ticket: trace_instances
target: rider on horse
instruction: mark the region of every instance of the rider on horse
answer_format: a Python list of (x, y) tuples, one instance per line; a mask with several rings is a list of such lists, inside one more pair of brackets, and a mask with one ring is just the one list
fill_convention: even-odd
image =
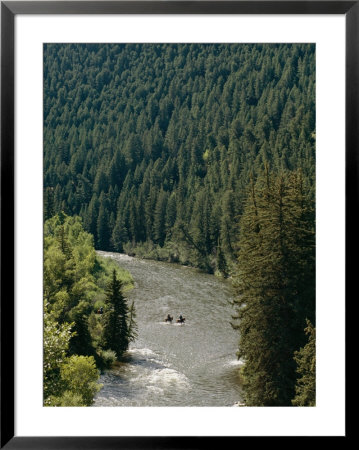
[(184, 323), (185, 319), (182, 315), (183, 314), (180, 314), (179, 319), (176, 321), (179, 323)]

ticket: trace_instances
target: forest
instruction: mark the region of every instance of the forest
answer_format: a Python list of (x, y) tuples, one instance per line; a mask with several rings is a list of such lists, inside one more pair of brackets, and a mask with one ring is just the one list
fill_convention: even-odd
[(315, 159), (315, 48), (311, 45), (174, 45), (84, 45), (49, 45), (44, 45), (44, 181), (45, 219), (60, 211), (82, 217), (85, 229), (95, 237), (95, 248), (125, 252), (194, 265), (210, 272), (230, 270), (235, 260), (239, 218), (243, 212), (249, 177), (257, 175), (267, 161), (273, 171), (301, 169), (314, 195)]
[(92, 236), (84, 231), (79, 217), (70, 217), (60, 213), (45, 222), (44, 227), (44, 347), (43, 351), (44, 363), (44, 406), (90, 406), (93, 402), (94, 397), (102, 386), (98, 383), (99, 372), (111, 366), (115, 361), (120, 359), (130, 343), (136, 336), (135, 309), (133, 304), (128, 306), (123, 294), (133, 287), (133, 280), (130, 274), (111, 261), (96, 255)]
[(232, 280), (236, 294), (232, 326), (240, 331), (239, 356), (246, 361), (242, 374), (247, 404), (260, 406), (313, 405), (315, 401), (315, 347), (313, 343), (315, 330), (315, 45), (309, 44), (44, 44), (44, 222), (59, 214), (80, 218), (84, 231), (93, 237), (94, 248), (189, 265)]

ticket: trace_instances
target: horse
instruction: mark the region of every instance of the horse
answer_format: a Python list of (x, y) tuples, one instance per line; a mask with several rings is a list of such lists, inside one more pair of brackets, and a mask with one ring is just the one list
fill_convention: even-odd
[(177, 319), (176, 323), (181, 323), (181, 324), (185, 322), (186, 319), (184, 318), (180, 319)]
[(165, 322), (169, 322), (172, 323), (173, 319), (173, 317), (169, 315), (168, 315), (165, 320)]

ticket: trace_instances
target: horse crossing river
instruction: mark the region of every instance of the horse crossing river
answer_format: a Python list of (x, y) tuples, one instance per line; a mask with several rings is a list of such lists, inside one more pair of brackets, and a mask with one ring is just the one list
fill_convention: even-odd
[[(238, 344), (238, 334), (230, 325), (233, 310), (230, 303), (232, 294), (230, 282), (221, 280), (212, 275), (202, 273), (194, 269), (175, 264), (134, 258), (121, 254), (100, 251), (100, 255), (112, 258), (122, 267), (131, 273), (135, 281), (135, 288), (127, 294), (128, 302), (134, 300), (137, 314), (138, 338), (131, 345), (125, 361), (117, 367), (101, 376), (103, 387), (95, 399), (94, 406), (232, 406), (242, 400), (239, 379), (239, 369), (241, 362), (236, 360), (236, 352)], [(174, 323), (181, 313), (186, 319), (185, 324)], [(168, 313), (175, 317), (171, 325), (165, 322)]]

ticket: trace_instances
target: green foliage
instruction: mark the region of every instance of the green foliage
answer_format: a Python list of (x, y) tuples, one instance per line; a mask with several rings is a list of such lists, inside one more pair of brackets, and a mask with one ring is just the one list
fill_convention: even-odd
[[(116, 261), (108, 257), (103, 257), (97, 254), (95, 264), (94, 273), (96, 284), (100, 289), (102, 294), (101, 298), (103, 302), (105, 298), (104, 292), (112, 278), (114, 269), (115, 270), (117, 278), (121, 280), (124, 293), (132, 289), (134, 285), (134, 281), (132, 275), (126, 270), (119, 266)], [(95, 299), (99, 299), (98, 295)]]
[(50, 396), (58, 395), (62, 389), (62, 385), (59, 376), (61, 366), (65, 362), (70, 340), (73, 335), (72, 328), (73, 324), (64, 323), (60, 325), (48, 311), (48, 304), (45, 303), (44, 308), (44, 320), (43, 343), (43, 390), (45, 399)]
[(82, 396), (71, 391), (66, 391), (59, 397), (51, 397), (48, 402), (48, 406), (68, 407), (72, 407), (87, 406), (84, 401)]
[(235, 283), (238, 296), (235, 301), (240, 338), (239, 347), (239, 356), (246, 362), (243, 371), (246, 405), (263, 406), (289, 406), (293, 398), (296, 379), (295, 365), (293, 355), (304, 343), (305, 337), (303, 332), (306, 319), (314, 320), (315, 310), (315, 255), (314, 214), (312, 200), (306, 193), (302, 172), (284, 172), (278, 175), (272, 175), (267, 169), (256, 183), (251, 183), (249, 197), (240, 224), (239, 255)]
[(133, 287), (133, 280), (130, 274), (119, 266), (116, 262), (96, 255), (93, 243), (93, 237), (83, 229), (81, 217), (71, 217), (61, 213), (46, 221), (44, 225), (44, 296), (49, 305), (49, 309), (54, 312), (58, 319), (72, 321), (72, 315), (88, 315), (94, 303), (104, 295), (104, 291), (112, 275), (112, 271), (116, 270), (117, 275), (123, 283), (126, 290)]
[[(112, 279), (107, 288), (106, 293), (105, 311), (103, 315), (103, 323), (102, 346), (105, 349), (110, 349), (114, 351), (119, 359), (127, 349), (131, 339), (128, 322), (129, 312), (127, 304), (122, 292), (122, 281), (117, 279), (116, 272), (114, 269)], [(133, 314), (130, 322), (134, 321), (134, 317)], [(134, 322), (130, 325), (134, 328)]]
[(70, 340), (69, 354), (75, 354), (87, 355), (89, 356), (94, 354), (94, 348), (92, 344), (92, 339), (90, 334), (88, 321), (91, 310), (91, 306), (86, 302), (80, 301), (77, 305), (73, 307), (69, 313), (69, 315), (74, 323), (74, 327), (73, 329), (75, 333), (74, 337)]
[[(315, 171), (315, 45), (305, 44), (45, 44), (44, 49), (44, 214), (46, 219), (63, 210), (68, 214), (82, 216), (85, 230), (93, 235), (96, 249), (123, 251), (131, 247), (148, 254), (145, 245), (156, 245), (150, 257), (165, 258), (164, 254), (212, 272), (218, 269), (216, 260), (218, 237), (229, 272), (236, 258), (238, 223), (243, 210), (250, 173), (256, 177), (268, 160), (274, 171), (302, 169), (313, 191)], [(66, 259), (62, 264), (71, 279), (72, 266), (66, 267)], [(176, 251), (169, 251), (168, 242)]]
[(89, 406), (93, 403), (93, 399), (96, 393), (100, 390), (101, 386), (97, 382), (99, 375), (93, 356), (88, 357), (76, 355), (71, 355), (61, 367), (60, 372), (61, 379), (64, 383), (67, 389), (65, 391), (70, 391), (73, 395), (80, 396), (84, 405), (85, 406)]
[(90, 305), (91, 301), (97, 290), (93, 274), (96, 256), (92, 236), (83, 230), (80, 217), (70, 217), (63, 214), (58, 214), (44, 223), (44, 297), (49, 305), (49, 310), (54, 312), (60, 322), (71, 321), (70, 312), (82, 301), (83, 309)]
[[(98, 387), (95, 382), (98, 377), (95, 362), (101, 368), (107, 364), (101, 359), (99, 347), (104, 329), (100, 316), (95, 314), (98, 308), (103, 305), (106, 297), (105, 288), (112, 273), (116, 274), (126, 288), (130, 289), (133, 285), (133, 280), (130, 274), (121, 268), (113, 261), (96, 256), (92, 236), (83, 230), (81, 219), (61, 213), (45, 221), (44, 227), (44, 404), (48, 406), (86, 406), (91, 404)], [(72, 375), (74, 385), (70, 380)]]
[[(92, 312), (89, 317), (88, 321), (89, 331), (90, 332), (93, 344), (96, 349), (99, 349), (100, 347), (103, 330), (102, 315)], [(96, 311), (100, 308), (95, 308), (95, 312)], [(96, 352), (99, 353), (99, 351)]]
[(291, 403), (295, 406), (316, 406), (316, 340), (315, 329), (308, 319), (305, 331), (308, 336), (308, 341), (305, 346), (298, 351), (295, 352), (294, 357), (297, 364), (297, 371), (298, 377), (295, 389), (296, 394)]
[(111, 368), (113, 364), (117, 361), (117, 356), (115, 352), (113, 350), (110, 349), (102, 351), (101, 356), (107, 368)]
[(228, 269), (224, 255), (224, 254), (220, 245), (218, 245), (217, 250), (217, 258), (216, 262), (217, 270), (224, 278), (228, 277)]
[[(124, 291), (133, 285), (133, 280), (117, 268), (115, 278), (123, 282), (118, 290), (112, 283), (112, 294), (103, 292), (113, 281), (111, 262), (97, 257), (94, 249), (121, 251), (138, 256), (190, 264), (207, 271), (234, 277), (238, 295), (236, 303), (240, 335), (240, 355), (246, 362), (242, 372), (248, 405), (289, 405), (295, 396), (296, 366), (293, 356), (305, 343), (305, 319), (315, 323), (314, 207), (315, 171), (315, 46), (311, 44), (45, 44), (44, 49), (44, 215), (47, 220), (55, 212), (59, 215), (45, 222), (44, 295), (54, 319), (60, 324), (74, 322), (79, 335), (71, 337), (70, 350), (84, 349), (85, 355), (105, 337), (106, 345), (120, 356), (127, 346), (131, 336), (124, 332), (114, 348), (109, 326), (121, 317), (121, 330), (130, 327), (128, 311), (111, 316)], [(92, 309), (103, 302), (111, 304), (106, 317), (96, 317)], [(68, 218), (62, 212), (83, 218)]]
[(44, 360), (43, 367), (44, 375), (43, 379), (44, 383), (44, 406), (88, 406), (92, 404), (94, 395), (98, 392), (101, 386), (96, 383), (99, 376), (93, 357), (87, 357), (75, 355), (67, 357), (71, 336), (75, 335), (71, 330), (74, 324), (58, 324), (49, 312), (45, 303), (44, 312)]

